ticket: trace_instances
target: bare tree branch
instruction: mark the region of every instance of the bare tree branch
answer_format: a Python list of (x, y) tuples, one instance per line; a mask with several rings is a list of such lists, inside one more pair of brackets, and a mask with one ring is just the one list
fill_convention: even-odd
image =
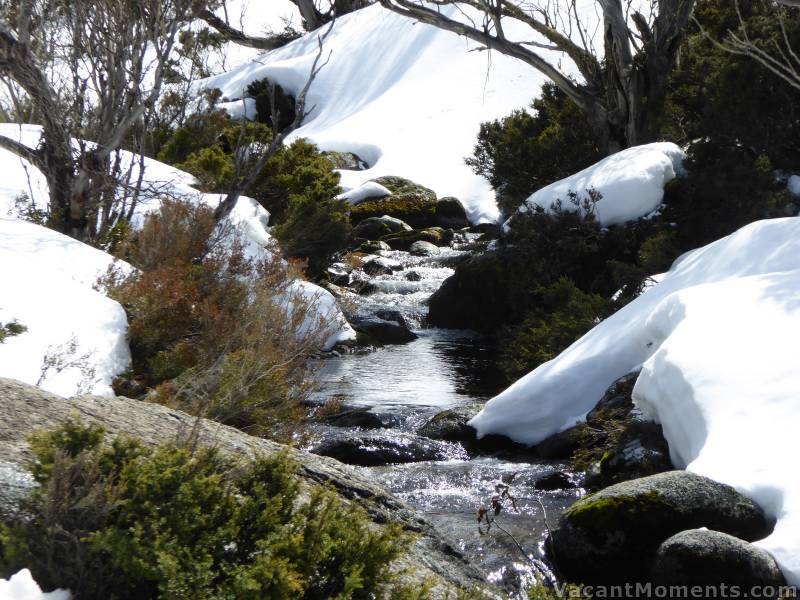
[(207, 9), (202, 9), (198, 16), (221, 34), (228, 40), (236, 44), (261, 50), (273, 50), (283, 46), (301, 36), (299, 33), (289, 30), (265, 37), (259, 37), (247, 35), (242, 31), (231, 26), (224, 20), (215, 15), (213, 12)]

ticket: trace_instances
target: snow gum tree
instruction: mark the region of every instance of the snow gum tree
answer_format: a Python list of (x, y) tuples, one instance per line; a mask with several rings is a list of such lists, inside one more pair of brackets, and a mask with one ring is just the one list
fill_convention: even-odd
[(26, 107), (28, 121), (42, 125), (41, 143), (32, 148), (12, 137), (0, 136), (0, 146), (28, 161), (43, 173), (49, 186), (49, 225), (80, 240), (97, 240), (132, 214), (143, 181), (131, 181), (132, 165), (124, 161), (119, 151), (124, 142), (135, 148), (136, 137), (143, 132), (156, 108), (161, 88), (169, 74), (173, 50), (182, 23), (199, 9), (197, 0), (0, 0), (0, 82), (17, 105)]
[[(653, 141), (657, 135), (657, 122), (665, 100), (667, 79), (673, 66), (696, 0), (641, 0), (637, 2), (618, 0), (525, 0), (379, 0), (383, 6), (400, 14), (474, 40), (486, 48), (522, 60), (548, 77), (586, 114), (602, 150), (610, 153), (629, 146)], [(513, 20), (529, 27), (530, 37), (519, 39), (508, 34)], [(576, 80), (562, 64), (564, 55), (574, 64), (581, 81)]]

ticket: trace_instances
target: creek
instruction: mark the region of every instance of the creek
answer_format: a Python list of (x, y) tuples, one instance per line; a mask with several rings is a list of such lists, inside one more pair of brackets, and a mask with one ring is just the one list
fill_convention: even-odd
[[(418, 338), (403, 345), (387, 345), (368, 353), (331, 356), (322, 360), (319, 401), (334, 399), (349, 408), (365, 409), (377, 416), (382, 427), (365, 431), (363, 427), (320, 425), (315, 431), (318, 440), (357, 439), (365, 434), (398, 440), (410, 439), (427, 420), (442, 410), (458, 407), (475, 407), (475, 411), (506, 385), (497, 364), (496, 342), (474, 331), (438, 329), (426, 325), (427, 299), (453, 272), (452, 266), (473, 250), (475, 237), (469, 237), (433, 256), (414, 256), (402, 251), (382, 251), (381, 256), (399, 263), (394, 273), (369, 277), (370, 294), (354, 296), (355, 310), (360, 317), (388, 311), (399, 313)], [(532, 560), (542, 558), (546, 530), (542, 507), (546, 510), (549, 523), (554, 525), (560, 513), (582, 494), (580, 488), (542, 492), (533, 488), (535, 479), (567, 468), (565, 464), (517, 456), (467, 453), (458, 443), (448, 443), (439, 459), (358, 467), (410, 505), (420, 510), (470, 561), (484, 571), (488, 580), (513, 590), (532, 581), (534, 570)], [(510, 493), (515, 499), (517, 511), (508, 503), (488, 533), (479, 531), (477, 513), (481, 506), (489, 506), (499, 480), (510, 481)]]

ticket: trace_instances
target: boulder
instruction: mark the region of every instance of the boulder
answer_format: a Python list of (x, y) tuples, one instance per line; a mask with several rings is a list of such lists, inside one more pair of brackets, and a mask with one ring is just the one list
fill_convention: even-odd
[(356, 225), (353, 230), (352, 235), (354, 239), (368, 240), (377, 240), (387, 235), (412, 230), (411, 226), (401, 220), (388, 215), (374, 216), (363, 220)]
[(466, 454), (462, 448), (456, 444), (432, 440), (412, 435), (393, 432), (389, 434), (368, 433), (337, 438), (327, 439), (312, 449), (313, 453), (334, 458), (346, 464), (361, 466), (377, 466), (427, 461), (436, 461), (461, 458), (466, 458)]
[(579, 426), (574, 426), (563, 431), (552, 435), (536, 445), (535, 450), (536, 454), (541, 458), (549, 460), (558, 460), (571, 458), (574, 452), (580, 447), (583, 440), (583, 435)]
[(374, 254), (385, 251), (390, 251), (391, 247), (385, 242), (381, 241), (366, 241), (359, 246), (357, 250), (365, 254)]
[(364, 262), (362, 266), (363, 271), (369, 275), (373, 276), (386, 275), (391, 275), (392, 273), (403, 269), (403, 265), (398, 261), (382, 257), (374, 257)]
[(617, 484), (581, 499), (564, 512), (553, 532), (549, 549), (565, 577), (570, 580), (598, 584), (640, 581), (647, 579), (649, 563), (664, 540), (681, 531), (702, 527), (724, 532), (749, 541), (760, 539), (768, 535), (774, 526), (759, 506), (729, 486), (686, 471), (672, 471)]
[(326, 271), (330, 283), (337, 286), (348, 286), (351, 280), (350, 275), (352, 268), (344, 263), (333, 263)]
[(330, 458), (311, 454), (258, 437), (251, 436), (230, 427), (157, 404), (117, 397), (82, 396), (66, 399), (14, 380), (0, 378), (0, 453), (3, 468), (14, 471), (13, 478), (31, 479), (27, 473), (32, 458), (28, 439), (31, 432), (45, 428), (54, 428), (73, 415), (79, 416), (84, 423), (102, 426), (110, 437), (123, 433), (149, 445), (191, 438), (195, 443), (212, 445), (223, 454), (244, 460), (257, 454), (286, 453), (300, 465), (297, 474), (303, 486), (310, 490), (323, 486), (334, 491), (343, 501), (362, 506), (378, 530), (394, 523), (416, 535), (408, 553), (393, 562), (392, 569), (401, 574), (403, 584), (420, 586), (424, 583), (433, 583), (433, 597), (456, 597), (460, 591), (482, 584), (484, 580), (480, 573), (466, 561), (461, 552), (438, 533), (435, 527), (420, 514), (357, 470)]
[(379, 344), (403, 344), (416, 340), (418, 336), (414, 333), (406, 326), (397, 322), (382, 319), (376, 316), (353, 319), (351, 324), (356, 331), (364, 334)]
[(462, 442), (463, 443), (475, 443), (477, 431), (467, 423), (480, 410), (480, 406), (462, 406), (439, 412), (426, 422), (417, 432), (420, 435), (433, 439)]
[(417, 271), (410, 271), (405, 274), (405, 279), (408, 281), (417, 282), (422, 280), (423, 278), (421, 274)]
[(387, 321), (394, 322), (408, 329), (411, 329), (411, 325), (403, 314), (399, 310), (387, 309), (382, 309), (375, 312), (374, 315), (380, 319)]
[(332, 166), (336, 169), (360, 171), (368, 169), (369, 165), (357, 155), (351, 152), (326, 151), (321, 154), (332, 164)]
[(332, 413), (326, 414), (318, 420), (321, 422), (338, 427), (357, 427), (367, 429), (376, 429), (383, 428), (384, 424), (379, 416), (370, 410), (370, 407), (350, 406), (344, 406)]
[(578, 487), (577, 485), (569, 475), (560, 471), (556, 471), (542, 476), (535, 480), (533, 485), (534, 489), (544, 491), (553, 491), (570, 489), (574, 489)]
[(422, 228), (436, 225), (436, 194), (431, 190), (404, 178), (391, 176), (377, 178), (373, 181), (389, 190), (392, 195), (360, 202), (355, 206), (351, 207), (350, 217), (352, 222), (357, 223), (365, 219), (382, 215), (388, 215), (399, 218), (417, 228)]
[(442, 228), (459, 229), (466, 228), (470, 226), (466, 211), (460, 200), (454, 197), (446, 197), (438, 200), (436, 207), (436, 224)]
[(354, 270), (350, 276), (350, 288), (357, 293), (361, 295), (369, 295), (377, 291), (377, 287), (362, 271)]
[(408, 250), (410, 254), (420, 256), (432, 256), (438, 254), (440, 251), (439, 247), (427, 241), (417, 241), (412, 244)]
[(449, 246), (453, 239), (453, 234), (452, 230), (445, 230), (439, 227), (432, 227), (414, 231), (406, 231), (388, 235), (383, 237), (380, 241), (385, 241), (392, 249), (399, 250), (408, 251), (413, 243), (417, 241), (425, 241), (438, 246)]
[(694, 529), (681, 532), (669, 538), (659, 546), (651, 571), (651, 580), (655, 585), (721, 586), (738, 586), (745, 591), (757, 586), (785, 586), (785, 579), (774, 558), (767, 552), (745, 541), (722, 532), (705, 529)]

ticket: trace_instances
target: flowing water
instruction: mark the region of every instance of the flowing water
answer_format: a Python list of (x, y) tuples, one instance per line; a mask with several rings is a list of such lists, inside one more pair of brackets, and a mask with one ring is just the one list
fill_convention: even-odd
[[(491, 340), (471, 331), (430, 328), (426, 326), (426, 300), (453, 271), (451, 266), (469, 250), (455, 248), (433, 257), (415, 257), (403, 252), (382, 252), (383, 256), (401, 262), (403, 269), (371, 279), (375, 292), (356, 301), (359, 314), (370, 314), (387, 309), (399, 311), (419, 337), (408, 344), (386, 346), (366, 354), (347, 354), (323, 360), (321, 399), (335, 397), (348, 406), (368, 407), (389, 427), (380, 434), (401, 436), (412, 434), (434, 414), (448, 408), (467, 405), (478, 407), (505, 386), (496, 363), (497, 351)], [(541, 558), (546, 530), (543, 509), (552, 525), (562, 510), (579, 496), (580, 489), (548, 492), (534, 490), (533, 483), (540, 476), (564, 469), (564, 465), (550, 461), (525, 462), (490, 456), (476, 456), (469, 459), (460, 447), (446, 460), (359, 468), (408, 503), (422, 511), (474, 564), (483, 569), (489, 579), (512, 590), (521, 582), (530, 583), (534, 571), (529, 557)], [(500, 479), (511, 480), (509, 492), (515, 498), (516, 512), (509, 501), (489, 532), (479, 531), (477, 513), (480, 506), (488, 506)], [(356, 429), (323, 426), (317, 433), (321, 436), (355, 436)]]

